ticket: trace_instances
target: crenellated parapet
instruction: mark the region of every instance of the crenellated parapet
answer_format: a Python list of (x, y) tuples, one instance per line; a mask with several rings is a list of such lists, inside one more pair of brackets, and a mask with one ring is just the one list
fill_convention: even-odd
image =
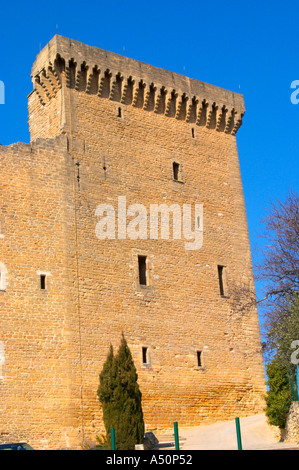
[(52, 100), (60, 89), (64, 86), (78, 92), (97, 96), (101, 99), (116, 101), (124, 105), (131, 106), (178, 120), (229, 134), (235, 135), (242, 123), (242, 119), (245, 112), (243, 96), (211, 85), (112, 53), (56, 35), (40, 53), (32, 69), (32, 78), (34, 90), (43, 106)]

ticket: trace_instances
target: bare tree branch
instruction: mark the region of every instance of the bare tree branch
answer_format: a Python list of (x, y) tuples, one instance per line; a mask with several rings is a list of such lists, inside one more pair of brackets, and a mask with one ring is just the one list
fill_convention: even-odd
[(235, 285), (230, 286), (230, 293), (233, 299), (234, 305), (241, 315), (247, 313), (254, 306), (259, 306), (264, 312), (264, 327), (266, 331), (267, 343), (266, 352), (275, 352), (286, 365), (290, 362), (289, 358), (291, 339), (299, 340), (299, 207), (299, 194), (290, 191), (284, 203), (278, 201), (272, 204), (271, 208), (263, 221), (265, 228), (263, 236), (265, 240), (264, 248), (259, 250), (261, 261), (255, 268), (256, 275), (254, 280), (263, 282), (263, 295), (262, 299), (256, 299), (255, 288), (248, 283), (240, 282)]

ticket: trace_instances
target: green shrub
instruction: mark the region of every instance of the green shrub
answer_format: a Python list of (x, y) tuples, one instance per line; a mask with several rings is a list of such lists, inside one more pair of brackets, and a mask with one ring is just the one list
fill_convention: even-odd
[(143, 443), (144, 431), (144, 424), (141, 400), (142, 396), (137, 382), (138, 377), (131, 353), (123, 335), (117, 356), (114, 356), (112, 346), (110, 346), (110, 350), (100, 376), (100, 384), (98, 390), (98, 396), (102, 405), (104, 425), (106, 430), (108, 446), (111, 450), (111, 428), (114, 428), (115, 432), (117, 450), (134, 450), (136, 444)]
[(290, 384), (287, 375), (287, 368), (280, 366), (278, 359), (273, 359), (266, 367), (268, 381), (267, 383), (269, 388), (265, 398), (266, 402), (266, 407), (265, 412), (270, 424), (281, 428), (282, 430), (285, 426), (287, 417), (292, 401), (292, 396)]

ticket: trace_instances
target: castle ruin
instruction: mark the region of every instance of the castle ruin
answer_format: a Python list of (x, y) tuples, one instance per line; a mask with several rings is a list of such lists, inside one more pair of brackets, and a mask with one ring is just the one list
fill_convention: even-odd
[[(104, 430), (97, 390), (100, 374), (111, 344), (117, 349), (123, 332), (132, 352), (139, 378), (146, 429), (171, 430), (174, 420), (183, 428), (262, 412), (265, 382), (258, 315), (255, 307), (239, 312), (231, 287), (240, 283), (254, 287), (248, 230), (236, 140), (245, 110), (242, 95), (56, 35), (38, 55), (32, 69), (33, 90), (28, 97), (30, 143), (17, 143), (0, 148), (0, 441), (24, 440), (37, 449), (79, 448), (94, 441)], [(163, 236), (149, 225), (153, 205), (159, 211), (169, 226)], [(184, 231), (186, 224), (179, 216), (183, 207), (190, 208), (192, 230)], [(200, 233), (200, 245), (192, 246), (192, 236)], [(173, 236), (175, 229), (181, 229), (182, 236)], [(196, 215), (196, 207), (203, 210)]]

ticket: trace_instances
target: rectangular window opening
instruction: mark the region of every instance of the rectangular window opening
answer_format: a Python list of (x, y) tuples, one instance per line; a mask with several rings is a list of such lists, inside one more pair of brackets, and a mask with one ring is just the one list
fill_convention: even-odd
[(147, 257), (145, 256), (138, 256), (139, 277), (139, 284), (142, 285), (147, 285), (147, 278), (146, 265)]
[(218, 273), (219, 283), (220, 295), (223, 296), (224, 296), (224, 290), (223, 277), (223, 273), (224, 267), (222, 266), (218, 266)]
[(142, 360), (143, 364), (148, 364), (148, 348), (146, 347), (142, 347)]
[(175, 162), (173, 162), (173, 179), (177, 181), (179, 180), (179, 171), (180, 167), (179, 163)]
[(40, 275), (40, 288), (41, 290), (45, 290), (46, 288), (46, 275)]
[(202, 367), (202, 351), (197, 351), (197, 363), (198, 367)]

